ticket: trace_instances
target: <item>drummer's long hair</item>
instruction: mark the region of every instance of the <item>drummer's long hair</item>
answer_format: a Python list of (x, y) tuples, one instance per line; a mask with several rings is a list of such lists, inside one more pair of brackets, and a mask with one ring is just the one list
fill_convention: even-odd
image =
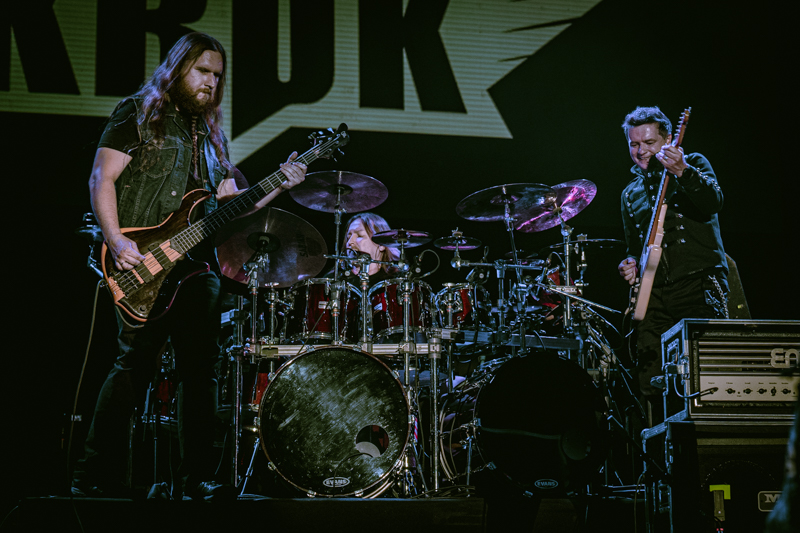
[[(382, 217), (376, 214), (369, 212), (365, 212), (356, 214), (349, 219), (346, 225), (347, 229), (344, 238), (342, 249), (346, 251), (349, 238), (349, 229), (354, 222), (361, 220), (370, 239), (377, 233), (390, 230), (391, 228), (386, 220)], [(399, 257), (399, 251), (395, 248), (391, 248), (386, 246), (380, 255), (379, 260), (384, 261), (396, 261)], [(389, 265), (382, 265), (383, 269), (390, 273)]]

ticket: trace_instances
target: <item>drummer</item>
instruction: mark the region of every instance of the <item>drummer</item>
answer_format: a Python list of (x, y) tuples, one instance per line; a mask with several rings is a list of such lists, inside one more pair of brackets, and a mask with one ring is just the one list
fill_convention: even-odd
[[(374, 234), (392, 229), (383, 217), (370, 212), (363, 212), (355, 215), (349, 220), (343, 246), (346, 252), (350, 255), (361, 253), (369, 254), (373, 260), (386, 262), (399, 260), (399, 253), (398, 249), (376, 244), (372, 239)], [(371, 285), (383, 280), (396, 277), (398, 269), (391, 265), (385, 264), (371, 263), (369, 267), (370, 281)], [(356, 264), (351, 271), (353, 275), (358, 275), (361, 267)]]

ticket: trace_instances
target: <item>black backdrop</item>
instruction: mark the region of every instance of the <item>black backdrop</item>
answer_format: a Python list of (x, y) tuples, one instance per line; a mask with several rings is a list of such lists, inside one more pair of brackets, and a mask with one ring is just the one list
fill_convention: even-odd
[[(674, 120), (687, 105), (694, 109), (683, 147), (704, 153), (713, 164), (726, 197), (720, 219), (726, 251), (737, 261), (753, 319), (797, 319), (795, 180), (794, 174), (794, 97), (790, 81), (797, 64), (784, 3), (761, 2), (741, 5), (723, 1), (650, 3), (604, 0), (493, 86), (489, 91), (514, 138), (509, 139), (381, 133), (353, 129), (346, 153), (338, 162), (317, 162), (310, 171), (345, 170), (373, 176), (387, 186), (390, 198), (374, 211), (386, 217), (392, 226), (430, 232), (436, 238), (457, 228), (489, 245), (491, 260), (509, 251), (509, 240), (502, 223), (479, 223), (458, 218), (454, 206), (470, 193), (504, 183), (532, 182), (553, 185), (575, 179), (591, 179), (599, 189), (593, 202), (568, 224), (591, 238), (620, 239), (619, 193), (629, 179), (630, 160), (619, 123), (635, 105), (658, 105)], [(103, 118), (5, 112), (2, 117), (7, 190), (6, 317), (8, 405), (13, 415), (3, 445), (11, 447), (5, 458), (11, 472), (4, 496), (51, 493), (64, 487), (64, 414), (71, 411), (75, 388), (90, 338), (97, 278), (85, 267), (88, 247), (74, 232), (89, 209), (87, 179)], [(113, 323), (107, 295), (101, 292), (79, 412), (90, 417), (93, 398), (114, 354)], [(628, 290), (615, 271), (624, 250), (603, 251), (590, 255), (586, 297), (613, 308), (623, 309)], [(258, 179), (274, 171), (291, 150), (306, 150), (308, 128), (291, 128), (238, 165), (246, 176)], [(301, 207), (284, 193), (272, 206), (297, 214), (319, 230), (333, 249), (333, 216)], [(558, 228), (517, 236), (517, 246), (531, 252), (561, 241)], [(466, 274), (449, 267), (450, 256), (440, 252), (442, 267), (427, 280), (436, 288), (449, 281), (462, 282)], [(477, 260), (480, 250), (463, 254)]]

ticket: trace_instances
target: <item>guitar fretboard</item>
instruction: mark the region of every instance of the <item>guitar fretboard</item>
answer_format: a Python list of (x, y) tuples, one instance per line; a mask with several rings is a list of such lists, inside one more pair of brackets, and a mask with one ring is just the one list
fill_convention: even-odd
[[(171, 240), (171, 247), (183, 255), (206, 238), (212, 235), (223, 226), (253, 206), (262, 198), (277, 188), (288, 179), (279, 169), (233, 199), (177, 234)], [(340, 144), (340, 136), (339, 135), (314, 147), (298, 157), (295, 161), (308, 165), (320, 157), (320, 154), (328, 154), (336, 145)]]

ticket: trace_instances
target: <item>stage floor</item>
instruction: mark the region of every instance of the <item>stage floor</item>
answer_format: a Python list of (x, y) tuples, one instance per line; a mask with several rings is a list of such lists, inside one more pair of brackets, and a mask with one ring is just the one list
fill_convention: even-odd
[(512, 501), (488, 501), (480, 497), (408, 499), (378, 498), (369, 500), (345, 498), (236, 500), (227, 502), (167, 501), (54, 497), (21, 499), (18, 508), (8, 516), (1, 530), (17, 533), (36, 531), (58, 531), (62, 533), (132, 533), (188, 530), (207, 532), (287, 531), (294, 532), (317, 531), (375, 531), (380, 533), (434, 531), (438, 533), (456, 533), (518, 531), (567, 533), (574, 532), (601, 532), (613, 530), (619, 533), (635, 532), (634, 519), (638, 522), (638, 531), (644, 531), (644, 502), (638, 502), (635, 509), (632, 501), (606, 501), (589, 507), (582, 525), (573, 502), (567, 499), (542, 500), (538, 504), (529, 500)]

